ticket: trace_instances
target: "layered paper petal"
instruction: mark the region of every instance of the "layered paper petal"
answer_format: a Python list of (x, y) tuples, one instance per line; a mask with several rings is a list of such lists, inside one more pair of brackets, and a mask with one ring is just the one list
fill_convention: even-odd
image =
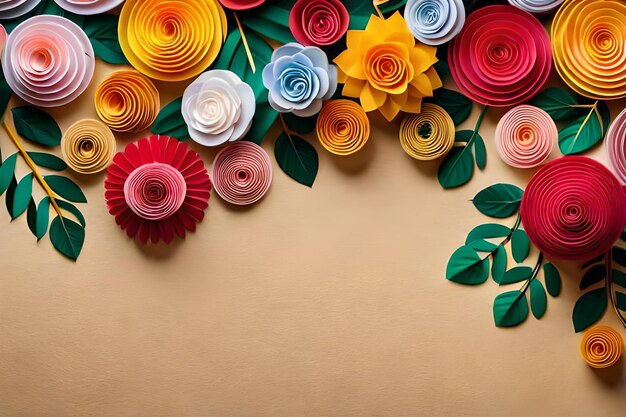
[(549, 258), (581, 261), (585, 261), (606, 253), (620, 236), (626, 224), (626, 196), (620, 183), (610, 171), (600, 163), (588, 157), (576, 156), (567, 156), (549, 162), (537, 171), (530, 181), (523, 194), (520, 212), (524, 228), (533, 244)]
[(606, 135), (605, 142), (610, 167), (613, 172), (622, 183), (622, 184), (626, 184), (626, 108), (614, 119), (609, 128)]
[(596, 99), (616, 99), (626, 97), (626, 2), (619, 0), (568, 0), (557, 11), (551, 26), (552, 50), (556, 69), (561, 77), (570, 88), (582, 95)]
[(2, 55), (2, 68), (7, 82), (13, 92), (28, 103), (42, 107), (54, 107), (63, 105), (72, 101), (85, 91), (91, 81), (95, 67), (94, 51), (89, 40), (81, 28), (66, 18), (52, 15), (40, 15), (29, 18), (17, 26), (8, 37)]
[(233, 10), (246, 10), (257, 7), (264, 3), (266, 0), (219, 0), (222, 5), (227, 8)]
[(118, 30), (120, 44), (126, 58), (137, 70), (149, 77), (165, 81), (180, 81), (195, 77), (211, 65), (219, 53), (227, 32), (227, 24), (224, 11), (217, 0), (158, 1), (150, 0), (126, 0), (120, 15)]
[(66, 130), (62, 138), (61, 145), (61, 149), (63, 158), (70, 168), (79, 173), (84, 174), (92, 174), (100, 172), (108, 167), (116, 152), (116, 143), (114, 135), (108, 127), (100, 121), (89, 119), (85, 119), (76, 122)]
[(124, 0), (55, 0), (56, 3), (62, 8), (78, 15), (93, 15), (106, 12), (118, 6), (124, 2)]
[(212, 184), (202, 161), (197, 153), (189, 149), (186, 144), (169, 137), (155, 135), (127, 145), (124, 151), (115, 155), (112, 165), (108, 168), (105, 183), (105, 197), (109, 211), (115, 218), (116, 222), (129, 236), (144, 244), (150, 241), (155, 244), (161, 240), (169, 244), (176, 235), (183, 239), (187, 231), (195, 231), (196, 223), (202, 221), (207, 207)]
[(408, 155), (419, 160), (433, 160), (441, 157), (447, 154), (454, 144), (455, 128), (454, 122), (447, 112), (439, 106), (434, 104), (424, 103), (420, 114), (409, 114), (404, 117), (401, 123), (399, 134), (401, 146)]
[(356, 103), (350, 100), (341, 99), (326, 102), (323, 107), (318, 117), (316, 124), (316, 132), (319, 140), (323, 147), (333, 154), (343, 156), (352, 154), (360, 150), (366, 143), (370, 135), (370, 124), (364, 109)]
[(551, 12), (557, 8), (562, 4), (564, 0), (509, 0), (510, 4), (520, 9), (530, 13), (542, 14)]
[(509, 165), (518, 168), (530, 168), (538, 166), (546, 160), (551, 152), (554, 144), (558, 139), (558, 130), (552, 118), (542, 109), (528, 105), (519, 105), (506, 113), (500, 120), (496, 128), (495, 135), (496, 148), (502, 160)]
[(618, 362), (622, 355), (624, 347), (623, 340), (619, 332), (609, 326), (599, 325), (588, 329), (584, 334), (580, 346), (580, 351), (583, 358), (588, 365), (594, 368), (606, 368), (614, 365)]
[(345, 34), (348, 28), (350, 17), (346, 8), (339, 0), (298, 0), (291, 10), (289, 18), (289, 27), (295, 39), (304, 46), (327, 46), (335, 43)]
[(0, 19), (13, 19), (21, 16), (29, 12), (35, 8), (42, 0), (2, 0), (0, 3)]
[(151, 126), (159, 112), (160, 102), (158, 91), (150, 79), (133, 70), (122, 70), (110, 74), (98, 87), (95, 94), (95, 103), (96, 111), (101, 120), (114, 131), (125, 132), (140, 132)]
[(0, 57), (3, 50), (4, 46), (6, 42), (7, 37), (7, 33), (4, 27), (0, 24)]
[(216, 155), (213, 167), (214, 188), (220, 197), (231, 204), (242, 205), (247, 205), (255, 203), (265, 196), (271, 185), (272, 179), (272, 168), (271, 161), (267, 153), (259, 146), (252, 142), (243, 141), (230, 144), (224, 148)]
[(482, 8), (469, 15), (461, 32), (450, 44), (448, 52), (448, 61), (453, 78), (463, 94), (481, 104), (499, 107), (519, 104), (534, 96), (542, 87), (548, 78), (552, 63), (550, 40), (544, 27), (533, 15), (509, 5), (495, 5)]
[(461, 30), (465, 21), (465, 9), (462, 0), (408, 0), (405, 7), (404, 17), (409, 28), (414, 37), (419, 41), (428, 45), (440, 45), (449, 41), (457, 35)]

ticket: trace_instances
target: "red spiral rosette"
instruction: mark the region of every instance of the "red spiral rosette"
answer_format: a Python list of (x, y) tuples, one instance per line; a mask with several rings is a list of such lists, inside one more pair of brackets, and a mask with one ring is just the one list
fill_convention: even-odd
[(515, 105), (524, 102), (536, 94), (542, 87), (548, 78), (552, 63), (550, 40), (544, 27), (533, 15), (509, 5), (495, 5), (482, 8), (469, 15), (461, 32), (451, 43), (448, 52), (448, 61), (453, 78), (463, 94), (481, 104), (499, 107)]
[(272, 180), (272, 170), (271, 161), (267, 153), (259, 146), (252, 142), (240, 141), (231, 144), (224, 148), (216, 155), (213, 168), (214, 187), (220, 197), (231, 204), (242, 205), (252, 204), (260, 200), (269, 190)]
[(105, 197), (109, 213), (115, 216), (116, 223), (130, 236), (145, 244), (149, 241), (156, 243), (161, 240), (169, 244), (176, 235), (184, 239), (186, 231), (195, 231), (196, 223), (202, 221), (207, 207), (212, 184), (204, 164), (196, 152), (188, 149), (187, 145), (167, 136), (155, 135), (130, 144), (123, 151), (116, 154), (111, 165), (108, 169), (105, 184)]
[(626, 195), (620, 183), (604, 165), (590, 158), (581, 156), (567, 156), (552, 161), (543, 166), (532, 178), (523, 195), (520, 212), (524, 228), (533, 244), (549, 258), (580, 261), (586, 261), (609, 251), (622, 232), (626, 223)]
[(350, 17), (346, 7), (338, 0), (298, 0), (293, 7), (290, 13), (289, 20), (289, 27), (295, 39), (304, 46), (326, 46), (331, 45), (336, 42), (345, 34), (348, 29)]

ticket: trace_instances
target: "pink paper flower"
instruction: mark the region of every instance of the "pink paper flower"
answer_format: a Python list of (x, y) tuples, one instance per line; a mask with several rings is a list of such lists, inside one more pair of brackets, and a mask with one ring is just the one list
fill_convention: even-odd
[(298, 0), (292, 9), (289, 18), (289, 26), (292, 33), (296, 40), (303, 45), (308, 46), (325, 46), (330, 45), (338, 41), (347, 31), (350, 17), (347, 10), (340, 0)]
[(7, 33), (3, 26), (0, 23), (0, 54), (1, 54), (5, 43), (7, 38)]
[(219, 0), (222, 6), (232, 10), (245, 10), (254, 8), (263, 4), (266, 0)]

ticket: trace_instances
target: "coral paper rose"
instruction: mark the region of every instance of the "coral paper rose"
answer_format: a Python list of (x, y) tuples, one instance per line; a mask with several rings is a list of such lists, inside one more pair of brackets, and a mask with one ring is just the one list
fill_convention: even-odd
[(214, 70), (203, 73), (184, 92), (181, 111), (188, 128), (190, 136), (193, 140), (205, 146), (217, 146), (229, 141), (235, 141), (243, 137), (250, 128), (255, 111), (255, 97), (252, 88), (231, 71), (225, 70)]
[(420, 113), (422, 97), (432, 96), (434, 89), (441, 87), (441, 80), (432, 66), (438, 61), (435, 56), (436, 48), (417, 43), (400, 14), (396, 13), (386, 20), (372, 15), (365, 30), (349, 30), (347, 37), (347, 50), (341, 53), (334, 61), (339, 67), (339, 82), (344, 82), (343, 95), (360, 99), (363, 108), (368, 112), (378, 109), (389, 122), (401, 111), (412, 113)]
[(265, 0), (219, 0), (222, 5), (227, 8), (233, 10), (245, 10), (253, 8), (259, 6), (265, 2)]
[(329, 64), (326, 54), (320, 49), (316, 47), (305, 47), (296, 43), (290, 43), (276, 49), (272, 55), (271, 62), (265, 66), (262, 76), (264, 85), (269, 91), (269, 103), (276, 110), (282, 113), (291, 112), (298, 116), (307, 117), (317, 114), (322, 109), (322, 101), (331, 97), (336, 90), (337, 82), (337, 71), (335, 66)]
[(289, 18), (289, 26), (293, 35), (299, 43), (308, 46), (325, 46), (330, 45), (338, 41), (347, 32), (349, 21), (349, 15), (347, 10), (340, 0), (298, 0), (291, 10)]
[(3, 26), (0, 23), (0, 53), (1, 53), (7, 38), (7, 33)]

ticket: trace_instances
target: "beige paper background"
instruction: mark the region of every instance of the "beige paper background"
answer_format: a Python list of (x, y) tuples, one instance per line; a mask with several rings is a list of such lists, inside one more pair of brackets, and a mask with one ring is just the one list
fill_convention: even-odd
[[(464, 287), (444, 280), (445, 263), (473, 226), (489, 220), (475, 210), (469, 200), (481, 189), (498, 181), (525, 185), (530, 173), (506, 167), (498, 158), (491, 137), (502, 110), (490, 109), (481, 130), (488, 147), (488, 167), (463, 188), (443, 192), (436, 179), (436, 163), (418, 163), (404, 154), (397, 140), (398, 123), (387, 124), (374, 115), (371, 139), (360, 155), (343, 159), (328, 154), (317, 144), (321, 168), (313, 190), (299, 185), (274, 166), (276, 175), (268, 196), (252, 208), (232, 208), (213, 193), (205, 221), (186, 239), (169, 246), (142, 247), (126, 237), (107, 212), (103, 196), (104, 175), (77, 177), (90, 202), (81, 207), (88, 220), (86, 244), (76, 265), (55, 253), (47, 237), (36, 245), (23, 216), (11, 223), (4, 207), (0, 213), (0, 417), (131, 416), (582, 416), (601, 412), (605, 416), (624, 415), (626, 382), (622, 364), (607, 373), (589, 369), (578, 355), (580, 336), (572, 332), (571, 311), (578, 294), (576, 268), (565, 275), (562, 296), (549, 300), (547, 315), (540, 322), (532, 318), (516, 329), (495, 329), (491, 311), (492, 299), (501, 291), (492, 281), (478, 287)], [(112, 68), (100, 63), (91, 87), (75, 104), (53, 111), (63, 130), (79, 118), (96, 116), (91, 102), (95, 87)], [(159, 86), (163, 105), (181, 93), (185, 85)], [(13, 148), (4, 132), (0, 142), (5, 157)], [(215, 151), (197, 148), (209, 164)], [(603, 322), (620, 328), (611, 311)], [(604, 160), (604, 150), (600, 145), (591, 154)], [(478, 113), (478, 106), (464, 127), (472, 127)], [(133, 138), (119, 136), (119, 150)], [(263, 147), (273, 154), (273, 140), (267, 139)], [(623, 101), (612, 108), (614, 118)]]

